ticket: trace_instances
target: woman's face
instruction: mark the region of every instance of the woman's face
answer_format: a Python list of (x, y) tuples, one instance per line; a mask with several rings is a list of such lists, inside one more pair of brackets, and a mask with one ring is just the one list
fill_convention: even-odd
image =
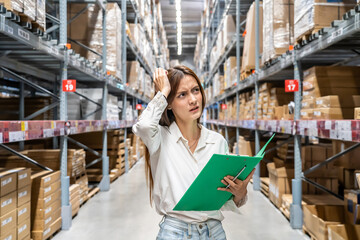
[(185, 75), (185, 77), (180, 81), (178, 89), (172, 102), (169, 106), (172, 110), (177, 120), (184, 122), (194, 121), (200, 117), (202, 113), (202, 95), (198, 84), (195, 78), (189, 75)]

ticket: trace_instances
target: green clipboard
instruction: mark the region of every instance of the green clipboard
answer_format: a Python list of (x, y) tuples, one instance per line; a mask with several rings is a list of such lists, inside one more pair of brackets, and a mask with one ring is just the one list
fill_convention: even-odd
[(174, 208), (173, 211), (207, 211), (218, 210), (231, 198), (232, 194), (228, 192), (217, 190), (218, 187), (225, 187), (220, 181), (227, 175), (236, 176), (240, 173), (237, 179), (245, 180), (246, 178), (256, 166), (264, 157), (266, 147), (275, 135), (275, 133), (258, 153), (255, 157), (214, 154), (188, 189)]

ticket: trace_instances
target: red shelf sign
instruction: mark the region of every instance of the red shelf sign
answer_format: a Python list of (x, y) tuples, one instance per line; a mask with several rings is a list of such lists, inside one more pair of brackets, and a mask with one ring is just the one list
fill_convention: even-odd
[(76, 80), (63, 80), (62, 83), (62, 90), (65, 92), (75, 92), (76, 90)]
[(285, 80), (285, 92), (295, 92), (299, 91), (299, 84), (298, 80)]

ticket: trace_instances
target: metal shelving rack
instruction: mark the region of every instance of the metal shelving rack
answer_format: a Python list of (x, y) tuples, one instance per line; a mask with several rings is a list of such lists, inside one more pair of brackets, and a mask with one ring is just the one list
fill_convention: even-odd
[[(237, 109), (239, 109), (238, 94), (253, 89), (257, 90), (259, 83), (266, 81), (268, 82), (289, 79), (295, 79), (299, 80), (299, 91), (294, 93), (295, 109), (295, 113), (294, 120), (257, 120), (257, 110), (255, 113), (255, 120), (238, 120), (221, 121), (214, 119), (204, 120), (208, 123), (226, 127), (235, 127), (237, 131), (237, 140), (238, 138), (238, 129), (241, 128), (255, 130), (257, 136), (255, 140), (256, 148), (257, 152), (259, 148), (259, 142), (258, 131), (271, 132), (294, 135), (294, 149), (295, 177), (292, 181), (293, 191), (293, 202), (290, 208), (290, 223), (293, 228), (298, 229), (302, 228), (303, 221), (301, 204), (302, 194), (302, 181), (306, 181), (314, 186), (338, 197), (342, 197), (333, 193), (324, 187), (308, 180), (306, 175), (334, 160), (338, 157), (360, 146), (360, 120), (300, 120), (302, 85), (302, 70), (317, 65), (350, 65), (359, 61), (359, 53), (352, 50), (359, 47), (360, 31), (360, 5), (343, 15), (343, 20), (337, 20), (333, 21), (330, 27), (321, 29), (311, 37), (311, 41), (296, 45), (294, 50), (289, 51), (276, 59), (261, 69), (256, 65), (256, 72), (243, 81), (239, 82), (239, 57), (237, 62), (238, 70), (238, 84), (234, 86), (221, 95), (213, 98), (208, 101), (207, 107), (211, 108), (220, 102), (236, 95), (237, 101)], [(309, 169), (303, 171), (301, 161), (301, 137), (313, 137), (356, 142), (358, 143), (319, 164)], [(258, 33), (259, 29), (258, 6), (258, 0), (256, 0), (256, 25), (257, 31), (256, 38), (256, 59), (259, 59), (259, 50)], [(259, 173), (254, 173), (254, 188), (258, 189), (256, 185), (255, 180), (259, 178)], [(237, 44), (239, 41), (239, 25), (237, 25)], [(243, 1), (237, 0), (238, 10)], [(259, 97), (258, 90), (256, 92), (256, 105)]]
[[(46, 15), (55, 24), (52, 31), (59, 29), (59, 39), (51, 39), (49, 34), (40, 31), (31, 31), (15, 23), (16, 17), (0, 5), (0, 51), (5, 52), (0, 61), (0, 71), (5, 78), (14, 79), (20, 82), (19, 92), (20, 96), (20, 105), (19, 110), (20, 121), (0, 121), (0, 146), (23, 159), (44, 169), (51, 170), (5, 145), (3, 144), (18, 142), (23, 146), (24, 141), (49, 138), (53, 138), (54, 148), (59, 148), (61, 152), (60, 158), (62, 213), (62, 230), (70, 229), (72, 220), (71, 211), (71, 206), (69, 202), (69, 178), (67, 174), (67, 144), (68, 140), (93, 152), (100, 158), (90, 164), (102, 161), (103, 177), (99, 185), (101, 191), (106, 191), (110, 189), (109, 166), (109, 159), (107, 155), (107, 130), (123, 128), (130, 128), (136, 121), (119, 120), (115, 121), (107, 120), (106, 107), (108, 91), (118, 96), (123, 96), (124, 102), (123, 110), (125, 109), (127, 97), (146, 103), (151, 100), (126, 86), (126, 72), (127, 46), (151, 77), (152, 72), (141, 53), (126, 35), (126, 19), (127, 5), (132, 5), (136, 11), (134, 0), (103, 1), (97, 0), (60, 0), (55, 2), (59, 4), (59, 19), (51, 15)], [(106, 74), (106, 44), (103, 44), (102, 67), (98, 68), (93, 64), (66, 47), (67, 41), (67, 3), (98, 4), (103, 14), (103, 29), (106, 29), (106, 13), (105, 9), (108, 2), (116, 2), (122, 10), (122, 80)], [(62, 81), (69, 78), (76, 79), (78, 87), (99, 86), (103, 87), (103, 97), (101, 105), (81, 94), (77, 94), (100, 106), (102, 113), (101, 120), (67, 120), (67, 94), (58, 90), (61, 86)], [(25, 118), (24, 113), (24, 83), (37, 90), (52, 97), (56, 102)], [(93, 132), (91, 131), (103, 131), (103, 137), (102, 141), (103, 147), (102, 155), (69, 137), (74, 134)], [(54, 108), (54, 118), (60, 120), (42, 121), (30, 121), (33, 117)], [(126, 172), (129, 168), (127, 156), (125, 156)], [(103, 31), (103, 42), (106, 42), (106, 31)], [(60, 138), (60, 147), (59, 147), (56, 136)], [(56, 107), (60, 108), (58, 117)], [(123, 111), (123, 119), (125, 119), (125, 111)], [(147, 32), (148, 41), (151, 37)], [(150, 42), (153, 52), (154, 48)]]

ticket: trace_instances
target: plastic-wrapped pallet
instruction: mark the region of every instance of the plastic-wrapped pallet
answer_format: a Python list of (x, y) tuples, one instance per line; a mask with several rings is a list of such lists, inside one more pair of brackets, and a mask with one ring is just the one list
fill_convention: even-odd
[(236, 68), (237, 61), (236, 57), (232, 56), (233, 57), (229, 57), (225, 62), (224, 67), (224, 87), (225, 89), (229, 88), (233, 85), (232, 80), (232, 76), (231, 74), (232, 70)]
[(236, 33), (236, 22), (234, 16), (230, 15), (226, 15), (225, 17), (224, 24), (223, 33), (222, 38), (223, 36), (223, 40), (222, 42), (223, 46), (226, 46), (231, 41), (233, 37)]
[(294, 9), (293, 0), (263, 0), (263, 46), (262, 63), (269, 61), (286, 52), (293, 43), (293, 29)]
[(0, 4), (4, 6), (7, 10), (21, 12), (23, 12), (24, 6), (24, 1), (22, 0), (0, 0)]
[(37, 24), (39, 24), (40, 27), (43, 28), (44, 32), (46, 29), (46, 5), (45, 0), (36, 0), (36, 13), (35, 20)]
[[(251, 70), (255, 69), (256, 60), (255, 57), (255, 50), (254, 52), (255, 46), (256, 37), (255, 34), (255, 3), (253, 3), (250, 8), (247, 14), (246, 25), (246, 34), (244, 40), (244, 44), (243, 55), (242, 59), (241, 72), (251, 72)], [(259, 8), (259, 49), (259, 53), (261, 56), (262, 52), (262, 32), (263, 16), (263, 12), (262, 5), (260, 5)]]
[(126, 70), (127, 76), (127, 82), (129, 87), (135, 89), (139, 88), (138, 87), (139, 74), (142, 70), (141, 71), (140, 63), (137, 61), (128, 61), (127, 64), (127, 72)]
[(29, 20), (34, 21), (35, 21), (36, 13), (36, 0), (25, 0), (23, 1), (24, 3), (24, 11), (23, 11), (25, 15), (29, 18)]
[[(106, 69), (114, 75), (119, 78), (121, 78), (121, 59), (122, 55), (121, 40), (121, 11), (118, 4), (113, 3), (109, 3), (106, 7), (107, 14), (106, 21), (106, 28), (107, 50)], [(102, 39), (102, 33), (103, 29), (102, 24), (102, 10), (96, 5), (89, 7), (88, 11), (89, 21), (90, 21), (88, 26), (89, 30), (88, 39), (89, 43), (89, 47), (99, 53), (102, 53), (103, 44)], [(96, 54), (92, 52), (88, 52), (87, 57), (91, 62), (95, 62), (100, 63), (101, 61), (100, 57)]]
[(294, 0), (294, 8), (296, 9), (294, 19), (294, 36), (296, 40), (300, 39), (303, 35), (307, 35), (317, 31), (325, 27), (329, 27), (332, 21), (341, 19), (344, 13), (345, 13), (355, 6), (355, 0), (336, 1), (318, 0)]

